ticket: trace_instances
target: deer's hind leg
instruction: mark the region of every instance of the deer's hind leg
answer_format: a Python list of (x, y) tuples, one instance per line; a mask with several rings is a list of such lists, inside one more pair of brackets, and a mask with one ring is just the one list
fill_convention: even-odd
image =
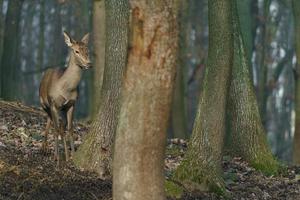
[(75, 152), (74, 142), (73, 133), (73, 117), (74, 109), (74, 105), (72, 105), (67, 111), (67, 130), (70, 140), (71, 152), (71, 156), (72, 158)]
[(61, 125), (59, 119), (59, 113), (58, 109), (54, 106), (51, 106), (51, 114), (53, 122), (55, 129), (54, 137), (55, 139), (54, 156), (57, 161), (57, 166), (59, 166), (60, 162), (59, 148), (59, 144), (58, 137), (60, 135), (61, 129)]
[(51, 119), (48, 115), (47, 120), (47, 121), (44, 133), (44, 140), (42, 146), (42, 152), (46, 154), (48, 151), (48, 143), (47, 139), (49, 131), (51, 124)]

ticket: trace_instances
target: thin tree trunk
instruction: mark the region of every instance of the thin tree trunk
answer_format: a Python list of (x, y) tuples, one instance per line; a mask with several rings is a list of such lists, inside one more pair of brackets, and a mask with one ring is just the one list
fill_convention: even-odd
[(18, 81), (20, 69), (17, 65), (19, 56), (17, 55), (19, 51), (18, 52), (19, 44), (19, 25), (22, 5), (23, 1), (20, 0), (16, 1), (8, 1), (8, 7), (5, 23), (3, 47), (4, 50), (2, 54), (1, 65), (1, 84), (0, 97), (6, 100), (15, 100), (18, 94)]
[(259, 65), (258, 86), (258, 98), (259, 108), (262, 120), (262, 123), (265, 124), (267, 120), (267, 114), (266, 116), (267, 108), (267, 98), (268, 96), (266, 87), (267, 81), (268, 65), (267, 61), (268, 53), (268, 46), (270, 43), (270, 31), (268, 26), (267, 21), (269, 18), (269, 10), (271, 2), (271, 0), (266, 0), (264, 1), (263, 10), (263, 18), (261, 26), (261, 39), (260, 58)]
[(293, 147), (293, 163), (296, 164), (300, 164), (300, 2), (297, 0), (293, 0), (293, 13), (294, 17), (295, 37), (295, 43), (296, 55), (297, 61), (296, 66), (295, 93), (295, 112), (296, 116), (295, 125), (295, 129)]
[(241, 33), (241, 28), (239, 21), (237, 7), (233, 5), (233, 12), (234, 46), (234, 60), (232, 72), (232, 76), (227, 109), (227, 123), (228, 127), (227, 132), (227, 141), (226, 146), (230, 149), (232, 154), (236, 156), (240, 156), (257, 169), (269, 174), (277, 173), (278, 168), (278, 164), (275, 160), (268, 146), (265, 131), (263, 125), (262, 125), (256, 98), (250, 76), (249, 70), (251, 69), (250, 64)]
[(93, 30), (94, 36), (93, 40), (94, 42), (94, 64), (95, 66), (93, 72), (93, 81), (92, 85), (93, 89), (92, 98), (92, 102), (90, 107), (91, 109), (91, 114), (93, 119), (95, 119), (100, 103), (100, 99), (103, 77), (103, 76), (105, 65), (105, 0), (101, 0), (97, 1), (94, 1), (93, 10)]
[(223, 143), (225, 128), (225, 119), (226, 97), (228, 93), (230, 80), (231, 69), (233, 57), (233, 45), (231, 11), (231, 0), (227, 0), (219, 1), (209, 0), (208, 4), (209, 20), (209, 45), (208, 60), (198, 110), (190, 143), (186, 154), (184, 160), (175, 173), (175, 177), (183, 183), (188, 188), (199, 190), (213, 190), (220, 193), (224, 193), (224, 187), (221, 172), (221, 163)]
[(65, 57), (63, 53), (63, 45), (64, 45), (62, 33), (62, 28), (61, 9), (61, 4), (57, 1), (55, 1), (54, 6), (54, 11), (55, 11), (54, 15), (54, 19), (52, 23), (54, 24), (54, 28), (52, 37), (53, 39), (53, 48), (51, 54), (51, 59), (50, 61), (51, 65), (55, 65), (55, 66), (59, 65), (65, 61)]
[(164, 182), (164, 162), (166, 139), (166, 133), (172, 97), (172, 92), (176, 67), (177, 47), (177, 32), (176, 15), (172, 12), (172, 8), (174, 1), (158, 0), (149, 1), (145, 0), (130, 0), (132, 12), (132, 41), (123, 88), (122, 97), (122, 102), (119, 125), (117, 130), (115, 146), (113, 174), (113, 200), (124, 200), (128, 199), (133, 200), (161, 200), (165, 199)]
[[(39, 34), (38, 54), (37, 63), (37, 69), (35, 70), (42, 70), (44, 62), (44, 55), (45, 37), (45, 0), (40, 0), (40, 6), (39, 25), (40, 29)], [(40, 78), (41, 77), (38, 77), (38, 81)]]
[(87, 170), (95, 171), (103, 179), (111, 177), (112, 147), (112, 145), (118, 121), (120, 104), (120, 96), (123, 74), (127, 60), (128, 36), (129, 6), (127, 0), (105, 0), (106, 18), (106, 36), (105, 59), (105, 66), (100, 100), (101, 104), (97, 115), (88, 134), (79, 149), (76, 153), (74, 159), (75, 164)]
[(186, 83), (185, 76), (186, 71), (187, 67), (186, 62), (187, 47), (186, 45), (187, 29), (186, 24), (188, 12), (188, 1), (177, 1), (177, 6), (176, 13), (178, 13), (179, 29), (179, 50), (178, 55), (179, 57), (177, 65), (177, 70), (175, 82), (175, 87), (173, 96), (172, 109), (172, 114), (171, 118), (172, 122), (172, 130), (174, 138), (183, 138), (183, 139), (187, 138), (187, 114), (185, 93), (186, 89), (185, 84)]
[[(2, 57), (3, 44), (4, 36), (4, 30), (5, 26), (4, 25), (4, 21), (5, 15), (1, 12), (0, 13), (0, 77), (1, 79), (2, 69), (1, 63)], [(0, 7), (1, 11), (4, 9), (3, 8), (3, 0), (0, 0)], [(1, 94), (2, 82), (0, 79), (0, 96), (1, 98)]]
[[(4, 20), (5, 16), (2, 11), (3, 9), (3, 0), (0, 0), (0, 12), (1, 10), (0, 15), (0, 75), (1, 73), (1, 61), (3, 46), (4, 28), (5, 28), (4, 25)], [(1, 94), (1, 80), (0, 82), (0, 96)]]

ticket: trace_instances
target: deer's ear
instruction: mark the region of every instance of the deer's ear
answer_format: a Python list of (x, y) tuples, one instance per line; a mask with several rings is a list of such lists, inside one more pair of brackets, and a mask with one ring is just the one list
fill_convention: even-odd
[(68, 33), (64, 31), (63, 33), (65, 41), (65, 43), (68, 45), (66, 46), (72, 47), (74, 42), (72, 38), (70, 37)]
[(85, 34), (81, 40), (83, 43), (87, 45), (89, 41), (89, 33), (88, 33), (86, 34)]

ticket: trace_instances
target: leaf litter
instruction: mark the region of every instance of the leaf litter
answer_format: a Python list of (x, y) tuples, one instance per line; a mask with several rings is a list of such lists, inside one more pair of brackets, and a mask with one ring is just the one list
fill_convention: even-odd
[[(52, 156), (54, 149), (54, 139), (51, 133), (48, 136), (48, 142), (50, 149), (50, 153), (46, 155), (41, 152), (43, 137), (43, 133), (46, 121), (46, 116), (44, 112), (38, 108), (26, 106), (19, 103), (0, 101), (0, 200), (38, 200), (42, 199), (49, 200), (75, 200), (79, 199), (96, 200), (107, 200), (112, 199), (112, 186), (111, 181), (99, 179), (96, 174), (78, 169), (70, 162), (64, 163), (58, 169)], [(277, 176), (266, 176), (252, 168), (240, 158), (224, 157), (223, 162), (224, 175), (223, 175), (227, 191), (231, 199), (238, 200), (300, 200), (300, 166), (292, 166), (287, 168)], [(170, 178), (183, 159), (188, 144), (185, 140), (179, 139), (168, 139), (165, 161), (165, 175), (167, 179)], [(185, 190), (183, 194), (179, 199), (194, 200), (198, 199), (213, 200), (226, 199), (215, 194), (206, 192), (194, 193)], [(88, 131), (89, 125), (85, 123), (74, 122), (74, 131), (76, 136), (75, 143), (77, 147), (82, 143), (82, 138)], [(169, 196), (168, 199), (176, 199)]]

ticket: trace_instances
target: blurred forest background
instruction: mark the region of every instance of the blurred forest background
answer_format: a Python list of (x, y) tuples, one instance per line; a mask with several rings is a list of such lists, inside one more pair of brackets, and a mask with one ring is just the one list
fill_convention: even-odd
[[(82, 0), (0, 0), (0, 52), (0, 97), (4, 100), (16, 100), (28, 105), (34, 105), (39, 106), (38, 89), (40, 80), (43, 72), (50, 67), (65, 66), (68, 50), (63, 39), (63, 31), (68, 31), (73, 38), (79, 39), (87, 32), (93, 33), (94, 28), (105, 28), (104, 15), (93, 15), (93, 10), (100, 9), (104, 12), (103, 8), (97, 6), (98, 1)], [(248, 55), (251, 59), (252, 65), (252, 79), (255, 87), (261, 115), (267, 134), (269, 143), (273, 152), (279, 159), (290, 162), (292, 158), (292, 146), (295, 127), (295, 98), (297, 74), (294, 41), (294, 30), (292, 4), (291, 0), (238, 0), (238, 8), (242, 30)], [(208, 15), (207, 0), (185, 0), (180, 9), (180, 41), (179, 60), (180, 64), (177, 70), (176, 83), (173, 101), (171, 118), (169, 128), (169, 137), (188, 138), (191, 134), (196, 113), (207, 56), (208, 48)], [(97, 106), (97, 96), (94, 81), (102, 79), (102, 72), (99, 63), (93, 70), (86, 71), (80, 85), (80, 96), (76, 106), (76, 119), (85, 119), (92, 115)], [(104, 46), (105, 37), (100, 37), (99, 42), (91, 42), (91, 51), (94, 59), (95, 55), (93, 49), (100, 45)], [(97, 55), (102, 59), (105, 55)]]

